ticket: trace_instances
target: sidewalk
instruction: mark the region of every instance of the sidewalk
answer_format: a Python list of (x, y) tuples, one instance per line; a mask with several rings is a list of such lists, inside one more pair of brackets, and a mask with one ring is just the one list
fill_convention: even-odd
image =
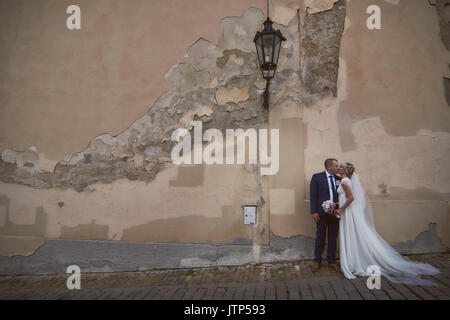
[(369, 290), (366, 285), (366, 278), (350, 280), (332, 270), (324, 263), (317, 273), (311, 274), (312, 261), (303, 261), (280, 263), (269, 263), (258, 265), (161, 270), (133, 272), (81, 274), (81, 290), (68, 290), (66, 284), (69, 274), (49, 275), (0, 276), (0, 300), (31, 299), (48, 300), (71, 299), (122, 299), (145, 300), (337, 300), (450, 300), (450, 253), (438, 254), (418, 255), (408, 256), (410, 259), (430, 263), (441, 271), (440, 275), (423, 277), (435, 281), (438, 286), (416, 286), (393, 284), (382, 277), (380, 290)]

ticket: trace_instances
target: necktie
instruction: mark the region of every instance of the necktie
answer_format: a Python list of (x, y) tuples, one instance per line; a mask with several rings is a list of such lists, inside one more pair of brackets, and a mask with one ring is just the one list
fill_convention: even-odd
[(335, 202), (337, 202), (338, 198), (337, 200), (337, 193), (334, 182), (333, 176), (329, 176), (331, 183), (333, 195), (332, 194), (333, 198), (332, 201)]

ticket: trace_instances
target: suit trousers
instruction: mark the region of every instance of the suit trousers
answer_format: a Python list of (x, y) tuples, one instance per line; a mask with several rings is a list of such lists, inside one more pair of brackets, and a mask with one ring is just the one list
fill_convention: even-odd
[(328, 239), (327, 256), (327, 260), (328, 264), (336, 264), (336, 260), (337, 240), (339, 228), (339, 221), (336, 217), (327, 215), (320, 215), (320, 221), (316, 223), (316, 233), (315, 248), (314, 253), (316, 262), (321, 262), (322, 258), (322, 254), (324, 249), (328, 230)]

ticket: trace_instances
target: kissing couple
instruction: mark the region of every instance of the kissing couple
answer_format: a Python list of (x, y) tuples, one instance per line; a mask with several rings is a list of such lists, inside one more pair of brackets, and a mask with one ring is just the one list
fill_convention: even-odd
[[(314, 264), (311, 270), (315, 273), (321, 266), (322, 254), (324, 250), (326, 237), (328, 232), (327, 262), (330, 268), (344, 275), (347, 279), (355, 279), (357, 275), (366, 277), (374, 275), (369, 271), (375, 266), (379, 268), (381, 276), (385, 276), (390, 282), (411, 284), (434, 285), (433, 281), (422, 279), (419, 275), (431, 275), (438, 274), (439, 270), (428, 264), (409, 260), (400, 254), (385, 241), (376, 231), (372, 213), (371, 205), (353, 165), (347, 162), (342, 164), (335, 159), (329, 158), (324, 163), (325, 171), (313, 175), (310, 184), (310, 203), (312, 217), (316, 223), (316, 234), (314, 254)], [(336, 254), (338, 233), (340, 234), (339, 249), (340, 267), (337, 263)]]

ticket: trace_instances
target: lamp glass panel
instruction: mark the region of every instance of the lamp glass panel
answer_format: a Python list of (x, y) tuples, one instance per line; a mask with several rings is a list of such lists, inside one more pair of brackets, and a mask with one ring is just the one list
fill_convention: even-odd
[(269, 63), (273, 61), (273, 39), (274, 35), (272, 34), (268, 34), (270, 35), (263, 35), (264, 56), (264, 62), (266, 63), (270, 62)]
[(264, 60), (264, 54), (262, 42), (262, 36), (260, 36), (256, 41), (256, 46), (258, 58), (260, 68), (263, 63), (264, 63), (263, 58)]
[(274, 58), (273, 63), (277, 65), (278, 63), (279, 56), (281, 47), (281, 39), (277, 36), (275, 36), (274, 56)]

